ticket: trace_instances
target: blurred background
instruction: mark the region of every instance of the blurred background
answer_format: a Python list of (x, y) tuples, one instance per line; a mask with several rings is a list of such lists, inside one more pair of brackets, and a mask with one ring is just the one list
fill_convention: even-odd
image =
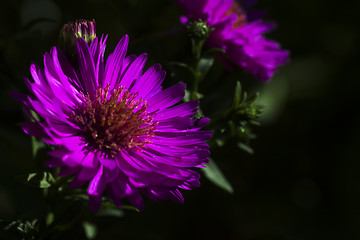
[[(200, 91), (210, 94), (212, 100), (226, 104), (228, 91), (233, 91), (236, 80), (241, 80), (245, 89), (251, 93), (260, 92), (259, 104), (265, 106), (260, 127), (253, 128), (257, 138), (250, 143), (256, 153), (248, 154), (230, 143), (221, 148), (214, 149), (212, 156), (234, 188), (233, 195), (221, 189), (204, 177), (200, 188), (184, 193), (185, 203), (181, 205), (168, 201), (157, 203), (146, 198), (144, 212), (126, 210), (118, 217), (92, 217), (91, 224), (97, 225), (96, 239), (226, 239), (253, 240), (360, 239), (358, 228), (360, 221), (360, 160), (357, 154), (360, 148), (360, 115), (357, 108), (359, 104), (359, 47), (358, 14), (360, 2), (327, 0), (303, 1), (259, 0), (256, 8), (269, 10), (266, 18), (277, 22), (278, 28), (266, 36), (282, 44), (283, 48), (291, 51), (291, 61), (279, 70), (271, 82), (263, 84), (238, 70), (228, 73), (218, 61), (208, 75), (209, 84), (202, 83)], [(129, 53), (139, 54), (145, 52), (149, 54), (148, 67), (155, 63), (161, 63), (168, 72), (165, 85), (170, 85), (179, 80), (179, 70), (166, 63), (173, 61), (185, 61), (190, 50), (188, 40), (178, 17), (183, 13), (172, 1), (160, 0), (91, 0), (87, 1), (53, 0), (0, 0), (0, 107), (1, 111), (0, 140), (0, 220), (30, 220), (43, 214), (44, 201), (40, 190), (29, 187), (16, 180), (16, 176), (38, 171), (39, 163), (32, 156), (31, 138), (21, 131), (19, 124), (26, 119), (21, 106), (9, 96), (9, 91), (28, 93), (22, 77), (30, 77), (29, 66), (32, 61), (42, 65), (42, 55), (57, 43), (60, 28), (67, 22), (82, 18), (97, 21), (97, 35), (108, 34), (107, 55), (111, 52), (124, 33), (130, 36)], [(209, 116), (222, 107), (209, 100), (202, 103)], [(67, 234), (65, 239), (81, 239), (83, 229), (76, 229)], [(7, 238), (5, 232), (0, 238)]]

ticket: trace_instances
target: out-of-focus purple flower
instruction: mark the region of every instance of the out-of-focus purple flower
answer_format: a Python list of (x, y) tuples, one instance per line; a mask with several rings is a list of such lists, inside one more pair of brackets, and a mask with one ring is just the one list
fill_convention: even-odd
[(202, 168), (208, 161), (209, 150), (206, 142), (211, 136), (211, 132), (199, 130), (209, 122), (208, 118), (194, 118), (190, 117), (197, 111), (198, 101), (179, 103), (185, 95), (185, 85), (181, 83), (165, 89), (161, 87), (165, 74), (160, 65), (156, 64), (143, 73), (143, 69), (147, 58), (146, 54), (126, 56), (129, 36), (124, 36), (105, 62), (104, 57), (106, 37), (95, 38), (89, 46), (82, 37), (76, 40), (78, 63), (76, 69), (71, 65), (62, 50), (54, 46), (50, 52), (44, 54), (44, 70), (35, 64), (31, 64), (30, 70), (33, 81), (25, 79), (26, 83), (32, 94), (31, 96), (13, 92), (14, 97), (23, 104), (26, 112), (31, 116), (30, 110), (38, 114), (41, 120), (33, 118), (33, 122), (23, 122), (22, 127), (27, 134), (40, 138), (47, 143), (58, 147), (49, 153), (52, 158), (46, 165), (55, 168), (61, 168), (59, 175), (75, 176), (69, 186), (78, 188), (88, 184), (89, 204), (92, 211), (97, 211), (101, 203), (103, 194), (106, 192), (115, 204), (121, 208), (124, 197), (132, 206), (143, 209), (143, 194), (154, 200), (170, 199), (180, 203), (184, 201), (179, 189), (189, 190), (199, 186), (199, 174), (189, 168), (197, 167)]
[(221, 58), (227, 62), (228, 60), (252, 73), (257, 78), (267, 81), (271, 78), (278, 67), (288, 61), (289, 52), (285, 50), (281, 50), (279, 44), (263, 37), (263, 34), (269, 32), (275, 27), (274, 23), (264, 22), (259, 19), (249, 22), (246, 14), (239, 4), (233, 0), (176, 0), (181, 6), (185, 12), (186, 18), (180, 18), (185, 25), (189, 21), (197, 21), (199, 20), (206, 21), (209, 27), (213, 29), (208, 38), (206, 43), (208, 47), (215, 48), (220, 48), (225, 50), (225, 54), (221, 54)]

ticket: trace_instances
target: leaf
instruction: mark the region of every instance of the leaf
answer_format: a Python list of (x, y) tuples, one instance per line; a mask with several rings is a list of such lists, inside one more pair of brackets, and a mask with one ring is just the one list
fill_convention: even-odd
[(185, 89), (185, 94), (184, 98), (183, 98), (185, 102), (190, 101), (191, 96), (191, 92), (189, 90)]
[(221, 147), (225, 145), (225, 140), (223, 139), (215, 139), (215, 141), (217, 145), (217, 146)]
[(254, 150), (249, 146), (243, 143), (239, 142), (238, 142), (237, 146), (244, 151), (250, 154), (254, 154)]
[(203, 98), (204, 98), (204, 94), (202, 94), (198, 92), (195, 94), (197, 95), (197, 99), (199, 99), (199, 100)]
[(206, 54), (215, 53), (213, 52), (217, 53), (216, 52), (226, 53), (226, 50), (221, 48), (212, 48), (208, 50), (204, 53)]
[(123, 204), (122, 209), (126, 210), (130, 210), (138, 212), (139, 212), (141, 211), (133, 206), (129, 205), (124, 205)]
[(241, 99), (242, 93), (241, 94), (242, 89), (240, 81), (237, 81), (237, 83), (235, 89), (233, 104), (233, 108), (236, 109), (237, 109), (240, 103)]
[(201, 78), (204, 78), (205, 76), (212, 66), (214, 62), (214, 59), (212, 58), (201, 58), (199, 61), (197, 71), (199, 71), (201, 74)]
[[(46, 145), (45, 143), (38, 139), (33, 136), (31, 137), (32, 143), (32, 147), (33, 157), (35, 158), (39, 150), (45, 147)], [(39, 121), (40, 119), (39, 115), (35, 112), (34, 111), (30, 111), (32, 117), (31, 121)]]
[(46, 217), (45, 221), (46, 225), (47, 226), (53, 223), (54, 219), (54, 213), (53, 212), (49, 212)]
[(96, 225), (93, 224), (89, 222), (85, 221), (82, 223), (85, 233), (85, 234), (87, 238), (87, 239), (92, 240), (90, 239), (95, 239), (95, 238), (97, 234), (97, 229)]
[(246, 103), (249, 105), (254, 103), (259, 97), (260, 93), (258, 91), (257, 93), (252, 96), (252, 97), (248, 99)]
[(193, 74), (195, 73), (194, 69), (192, 67), (185, 63), (172, 61), (173, 62), (168, 62), (169, 65), (180, 67), (187, 69)]
[(31, 173), (25, 176), (21, 176), (17, 177), (17, 179), (31, 186), (34, 186), (40, 188), (49, 188), (51, 185), (55, 180), (51, 173), (49, 172), (44, 172), (40, 173)]
[(205, 168), (201, 169), (204, 171), (206, 177), (216, 185), (226, 191), (230, 193), (232, 193), (234, 192), (233, 188), (222, 172), (216, 164), (214, 160), (210, 158), (208, 163)]
[(118, 206), (117, 206), (111, 202), (103, 201), (101, 204), (101, 206), (97, 214), (99, 216), (107, 216), (118, 217), (122, 217), (125, 215), (123, 210), (118, 208)]
[(98, 216), (102, 216), (119, 217), (124, 217), (125, 214), (124, 213), (121, 209), (117, 208), (102, 208), (104, 209), (100, 209), (97, 214)]
[(33, 157), (35, 158), (37, 155), (38, 151), (46, 146), (46, 144), (40, 140), (36, 138), (33, 136), (31, 137), (32, 141), (32, 147)]

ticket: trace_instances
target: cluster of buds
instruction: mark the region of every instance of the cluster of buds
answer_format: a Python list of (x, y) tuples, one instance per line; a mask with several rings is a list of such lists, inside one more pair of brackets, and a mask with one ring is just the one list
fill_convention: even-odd
[(254, 136), (252, 129), (252, 126), (257, 126), (261, 123), (257, 122), (257, 120), (260, 116), (263, 110), (263, 107), (256, 104), (255, 103), (259, 95), (256, 94), (249, 98), (248, 97), (246, 92), (243, 92), (240, 83), (238, 81), (235, 91), (233, 103), (228, 109), (223, 112), (221, 119), (225, 119), (228, 121), (220, 121), (220, 132), (215, 134), (217, 139), (215, 140), (219, 146), (222, 146), (226, 141), (230, 140), (234, 140), (238, 143), (237, 145), (243, 150), (250, 153), (253, 153), (253, 151), (249, 145), (251, 139), (257, 138), (255, 134)]

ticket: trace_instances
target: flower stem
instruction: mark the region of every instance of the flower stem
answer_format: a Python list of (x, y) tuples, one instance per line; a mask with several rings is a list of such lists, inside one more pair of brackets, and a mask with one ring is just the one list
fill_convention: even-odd
[(194, 58), (194, 63), (193, 67), (194, 73), (193, 71), (194, 78), (191, 93), (191, 98), (192, 100), (196, 100), (199, 99), (199, 93), (198, 95), (199, 86), (202, 76), (202, 74), (200, 70), (199, 69), (199, 65), (201, 57), (202, 48), (204, 43), (204, 40), (198, 40), (192, 39), (192, 46)]

